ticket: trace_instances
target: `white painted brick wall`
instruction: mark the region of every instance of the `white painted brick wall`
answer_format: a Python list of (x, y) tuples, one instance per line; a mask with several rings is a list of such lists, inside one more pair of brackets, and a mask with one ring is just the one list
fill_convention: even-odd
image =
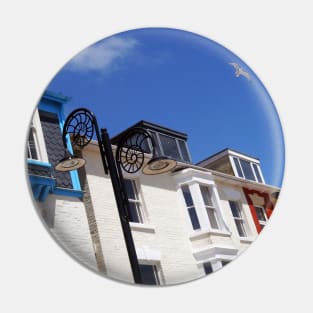
[(97, 269), (94, 252), (85, 211), (84, 204), (79, 199), (61, 196), (49, 195), (45, 202), (37, 202), (39, 207), (51, 233), (58, 243), (71, 255), (80, 262), (97, 272)]
[(107, 176), (105, 177), (101, 160), (99, 154), (95, 152), (90, 152), (84, 155), (87, 161), (86, 166), (87, 177), (89, 184), (90, 193), (94, 208), (95, 215), (98, 227), (100, 240), (104, 257), (104, 261), (108, 276), (114, 279), (120, 280), (128, 282), (133, 282), (131, 270), (128, 257), (118, 213), (116, 205), (111, 181)]

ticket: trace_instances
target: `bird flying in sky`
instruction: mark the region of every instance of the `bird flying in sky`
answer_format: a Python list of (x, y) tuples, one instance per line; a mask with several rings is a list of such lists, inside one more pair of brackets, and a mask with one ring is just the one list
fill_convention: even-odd
[(235, 69), (236, 70), (235, 73), (236, 77), (240, 77), (238, 76), (242, 75), (248, 79), (249, 80), (250, 80), (250, 76), (248, 72), (244, 71), (237, 63), (232, 63), (234, 62), (228, 64), (232, 65)]

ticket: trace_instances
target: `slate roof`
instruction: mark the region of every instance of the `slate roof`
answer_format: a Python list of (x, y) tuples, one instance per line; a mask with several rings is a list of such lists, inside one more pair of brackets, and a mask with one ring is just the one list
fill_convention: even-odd
[(184, 140), (184, 141), (187, 140), (187, 134), (182, 132), (178, 131), (162, 126), (158, 124), (152, 123), (147, 121), (141, 120), (135, 124), (120, 133), (116, 135), (111, 138), (111, 143), (115, 145), (118, 143), (121, 138), (133, 128), (136, 127), (141, 127), (145, 129), (152, 130), (159, 132), (163, 134), (166, 134), (170, 136)]
[(51, 176), (56, 178), (56, 186), (62, 188), (73, 189), (72, 182), (69, 172), (59, 172), (54, 170), (55, 166), (64, 156), (64, 148), (62, 138), (62, 134), (59, 125), (58, 116), (54, 113), (39, 111), (40, 118), (48, 155), (48, 159), (52, 166), (51, 169)]

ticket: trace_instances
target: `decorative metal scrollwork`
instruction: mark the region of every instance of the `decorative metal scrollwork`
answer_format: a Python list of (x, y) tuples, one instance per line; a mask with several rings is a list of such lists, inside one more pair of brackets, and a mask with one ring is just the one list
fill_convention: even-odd
[(67, 118), (65, 122), (63, 130), (63, 134), (69, 134), (71, 141), (73, 144), (82, 148), (86, 146), (92, 140), (94, 133), (94, 125), (95, 119), (92, 112), (84, 108), (80, 108), (73, 111)]
[(154, 144), (150, 134), (144, 129), (139, 127), (135, 127), (128, 132), (119, 142), (116, 153), (116, 159), (124, 170), (129, 173), (135, 173), (139, 171), (142, 167), (144, 163), (144, 153), (154, 153)]

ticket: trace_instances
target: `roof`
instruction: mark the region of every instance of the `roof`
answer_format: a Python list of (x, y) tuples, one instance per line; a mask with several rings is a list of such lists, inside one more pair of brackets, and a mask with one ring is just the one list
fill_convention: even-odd
[(195, 164), (197, 165), (201, 165), (199, 164), (205, 163), (218, 159), (218, 156), (223, 157), (221, 156), (232, 154), (238, 154), (242, 156), (247, 158), (251, 158), (259, 161), (259, 158), (255, 157), (245, 153), (243, 153), (239, 151), (229, 148), (226, 148), (222, 150), (200, 161)]
[(168, 128), (154, 123), (143, 120), (141, 120), (135, 124), (120, 133), (116, 135), (111, 138), (111, 143), (113, 144), (117, 144), (121, 137), (123, 136), (134, 127), (141, 127), (145, 129), (152, 130), (165, 134), (178, 138), (185, 140), (187, 140), (188, 135), (185, 133)]

